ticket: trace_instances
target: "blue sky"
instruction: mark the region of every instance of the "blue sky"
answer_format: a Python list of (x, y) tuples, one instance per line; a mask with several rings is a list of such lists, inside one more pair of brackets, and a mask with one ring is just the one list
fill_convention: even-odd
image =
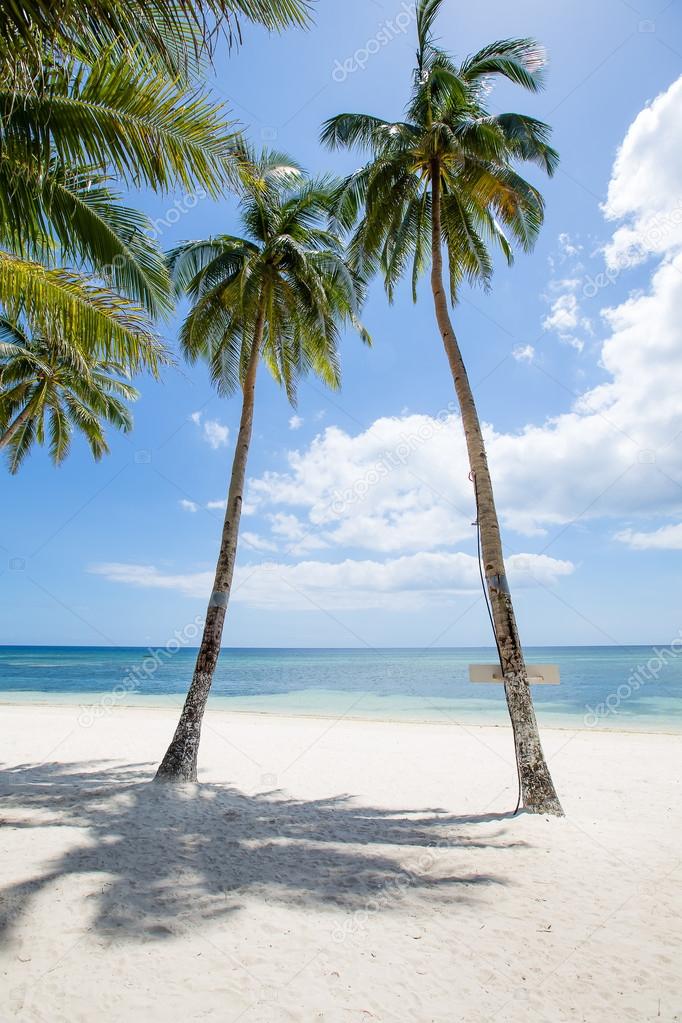
[[(460, 56), (505, 35), (535, 35), (549, 50), (548, 85), (539, 97), (500, 87), (489, 97), (493, 110), (519, 109), (552, 123), (563, 162), (553, 181), (541, 183), (548, 204), (545, 227), (534, 253), (497, 272), (491, 294), (466, 291), (454, 317), (487, 433), (523, 640), (530, 644), (661, 643), (678, 636), (682, 495), (682, 166), (682, 15), (676, 2), (519, 2), (445, 6), (438, 27), (444, 45)], [(369, 351), (350, 333), (343, 345), (344, 389), (332, 395), (313, 379), (303, 384), (295, 413), (262, 371), (236, 586), (223, 642), (228, 646), (489, 645), (489, 627), (476, 580), (472, 498), (452, 390), (425, 280), (416, 307), (405, 287), (391, 308), (376, 283), (363, 316), (376, 342)], [(203, 611), (215, 562), (239, 404), (213, 394), (204, 368), (179, 365), (159, 384), (143, 378), (131, 437), (111, 436), (112, 455), (95, 465), (79, 443), (59, 471), (37, 450), (16, 479), (3, 475), (0, 643), (160, 645)], [(410, 4), (392, 0), (321, 1), (313, 30), (272, 37), (247, 27), (242, 51), (218, 56), (215, 87), (255, 142), (288, 151), (312, 171), (348, 171), (360, 162), (358, 155), (325, 153), (317, 142), (323, 119), (347, 109), (400, 117), (415, 48)], [(180, 194), (139, 198), (156, 223), (163, 245), (236, 227), (235, 204)], [(162, 326), (172, 345), (178, 320)]]

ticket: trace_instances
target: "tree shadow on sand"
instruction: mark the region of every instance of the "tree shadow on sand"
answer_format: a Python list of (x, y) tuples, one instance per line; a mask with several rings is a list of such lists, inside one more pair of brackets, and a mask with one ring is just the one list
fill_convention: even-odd
[(385, 911), (398, 904), (407, 887), (442, 905), (473, 900), (479, 887), (507, 883), (504, 877), (475, 873), (452, 874), (452, 857), (445, 856), (448, 850), (480, 848), (512, 848), (525, 843), (505, 839), (502, 828), (476, 839), (456, 826), (475, 823), (475, 818), (461, 818), (438, 811), (398, 811), (362, 806), (347, 796), (318, 800), (294, 800), (276, 792), (249, 796), (228, 786), (207, 783), (178, 787), (150, 784), (152, 764), (124, 766), (101, 763), (25, 765), (9, 769), (0, 776), (0, 805), (6, 817), (2, 824), (20, 828), (83, 828), (71, 847), (47, 863), (42, 873), (4, 890), (0, 906), (0, 938), (6, 938), (28, 909), (32, 897), (75, 875), (87, 875), (88, 897), (94, 901), (93, 930), (118, 937), (163, 939), (237, 911), (247, 897), (299, 906), (320, 905), (347, 912), (372, 907)]

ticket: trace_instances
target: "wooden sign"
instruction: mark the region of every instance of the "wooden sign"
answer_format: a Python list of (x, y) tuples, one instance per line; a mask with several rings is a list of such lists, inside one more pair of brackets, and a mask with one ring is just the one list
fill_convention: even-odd
[[(528, 682), (533, 685), (537, 684), (556, 685), (560, 684), (559, 666), (550, 664), (527, 664)], [(504, 678), (499, 664), (469, 665), (469, 675), (471, 683), (504, 683)]]

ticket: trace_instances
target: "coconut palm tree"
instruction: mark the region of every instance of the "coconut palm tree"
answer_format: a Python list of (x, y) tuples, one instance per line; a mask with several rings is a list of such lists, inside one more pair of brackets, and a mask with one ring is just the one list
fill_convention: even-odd
[(94, 458), (98, 459), (108, 451), (103, 424), (108, 423), (126, 432), (132, 428), (132, 419), (124, 401), (135, 400), (137, 392), (121, 375), (125, 375), (125, 367), (100, 360), (89, 352), (83, 352), (60, 340), (29, 337), (19, 324), (0, 319), (0, 448), (8, 449), (10, 471), (14, 474), (34, 444), (48, 444), (52, 461), (57, 465), (67, 456), (74, 431), (81, 433), (87, 441)]
[[(485, 102), (494, 80), (503, 77), (535, 93), (541, 86), (544, 57), (536, 42), (528, 39), (511, 39), (492, 43), (458, 64), (434, 42), (433, 27), (443, 0), (418, 0), (416, 13), (418, 40), (417, 64), (405, 120), (394, 122), (363, 114), (342, 114), (326, 122), (322, 139), (331, 147), (361, 146), (371, 153), (369, 163), (346, 180), (336, 200), (336, 219), (345, 227), (361, 219), (350, 244), (354, 260), (368, 271), (381, 267), (389, 297), (410, 263), (414, 299), (418, 280), (430, 260), (432, 292), (437, 323), (459, 401), (476, 501), (484, 574), (512, 726), (523, 804), (530, 812), (558, 814), (562, 812), (542, 749), (504, 563), (499, 524), (480, 422), (462, 355), (449, 313), (444, 274), (454, 306), (463, 281), (489, 283), (493, 267), (491, 246), (497, 245), (510, 263), (512, 259), (512, 241), (530, 250), (543, 220), (543, 201), (539, 192), (513, 169), (516, 161), (532, 161), (551, 175), (559, 158), (548, 143), (550, 129), (538, 120), (516, 113), (490, 114)], [(448, 257), (443, 270), (443, 247)]]
[(349, 268), (340, 239), (325, 227), (335, 186), (330, 180), (308, 180), (286, 157), (266, 153), (255, 163), (255, 175), (248, 183), (240, 206), (244, 237), (225, 235), (183, 245), (169, 254), (172, 275), (179, 289), (188, 292), (194, 303), (181, 329), (181, 344), (188, 359), (207, 358), (212, 378), (220, 393), (229, 393), (240, 387), (242, 407), (216, 573), (193, 677), (175, 734), (157, 772), (157, 780), (196, 781), (201, 725), (219, 653), (234, 571), (248, 455), (252, 431), (257, 372), (261, 360), (294, 403), (298, 378), (311, 370), (332, 388), (339, 385), (338, 345), (340, 325), (348, 321), (358, 327), (365, 342), (369, 340), (357, 319), (363, 288), (360, 276)]
[(164, 193), (176, 188), (216, 198), (235, 186), (244, 169), (236, 155), (238, 136), (229, 129), (224, 110), (194, 80), (221, 33), (238, 37), (240, 17), (274, 29), (308, 22), (309, 0), (149, 0), (145, 4), (118, 0), (30, 0), (4, 4), (0, 13), (0, 315), (21, 324), (37, 338), (68, 337), (75, 349), (91, 348), (93, 357), (120, 362), (133, 372), (145, 367), (156, 374), (165, 354), (152, 329), (152, 319), (168, 312), (172, 305), (170, 279), (147, 217), (122, 205), (112, 179), (132, 188), (145, 186)]

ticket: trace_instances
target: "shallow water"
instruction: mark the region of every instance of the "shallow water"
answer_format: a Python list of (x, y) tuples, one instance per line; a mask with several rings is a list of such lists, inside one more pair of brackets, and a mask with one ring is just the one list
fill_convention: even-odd
[[(213, 688), (212, 703), (234, 710), (396, 720), (459, 720), (493, 724), (507, 721), (503, 691), (500, 685), (472, 685), (468, 680), (468, 664), (495, 661), (492, 649), (400, 649), (223, 649)], [(533, 686), (535, 704), (540, 722), (569, 727), (629, 728), (656, 731), (682, 731), (682, 654), (667, 647), (608, 647), (528, 648), (528, 662), (558, 663), (561, 673), (560, 686)], [(138, 648), (0, 647), (0, 700), (58, 702), (85, 704), (180, 704), (191, 676), (196, 650), (186, 648), (177, 650)]]

